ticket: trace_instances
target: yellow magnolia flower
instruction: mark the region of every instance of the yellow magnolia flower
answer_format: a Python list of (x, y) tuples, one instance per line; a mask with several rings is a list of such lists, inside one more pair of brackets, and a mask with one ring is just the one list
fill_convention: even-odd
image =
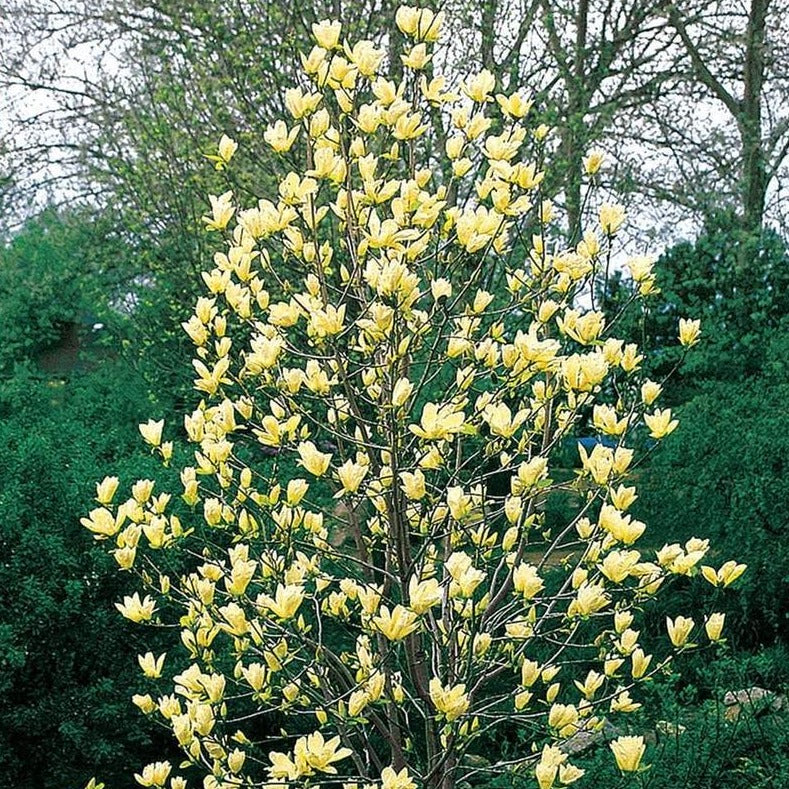
[(237, 143), (225, 134), (223, 134), (219, 142), (216, 155), (206, 155), (206, 158), (213, 162), (216, 170), (220, 171), (224, 169), (226, 165), (230, 162), (238, 147)]
[(559, 780), (562, 786), (566, 786), (571, 784), (580, 779), (585, 774), (585, 770), (568, 763), (559, 766)]
[(204, 215), (202, 219), (208, 230), (222, 230), (226, 228), (236, 209), (232, 202), (232, 192), (228, 191), (219, 196), (209, 195), (209, 199), (212, 211), (211, 215)]
[(148, 652), (144, 655), (138, 655), (138, 662), (144, 674), (148, 678), (159, 678), (162, 672), (164, 663), (166, 656), (166, 652), (157, 658), (150, 652)]
[(340, 747), (340, 737), (338, 736), (326, 741), (321, 732), (317, 731), (305, 737), (299, 738), (294, 748), (294, 755), (297, 765), (306, 762), (310, 769), (309, 771), (303, 771), (302, 774), (309, 774), (313, 770), (333, 774), (337, 772), (332, 763), (345, 759), (353, 752), (348, 748)]
[(172, 768), (170, 763), (166, 761), (164, 762), (157, 762), (146, 765), (143, 769), (141, 774), (134, 773), (135, 780), (143, 787), (163, 787), (168, 778)]
[(223, 163), (228, 164), (235, 153), (239, 144), (225, 134), (223, 134), (218, 145), (218, 154)]
[(615, 757), (618, 768), (623, 772), (637, 772), (645, 751), (645, 745), (643, 736), (622, 736), (608, 744)]
[(431, 608), (440, 603), (444, 594), (436, 578), (432, 578), (421, 581), (420, 582), (416, 576), (412, 576), (409, 582), (409, 607), (415, 612), (420, 615), (425, 613)]
[(133, 595), (124, 597), (123, 603), (116, 603), (115, 605), (122, 615), (134, 622), (138, 623), (150, 620), (156, 610), (155, 601), (147, 595), (141, 600), (138, 593), (136, 591)]
[(640, 648), (636, 648), (631, 655), (632, 667), (632, 675), (634, 679), (639, 679), (643, 677), (648, 669), (652, 659), (652, 655), (645, 655), (644, 651)]
[(109, 504), (112, 500), (116, 490), (118, 489), (118, 477), (105, 477), (101, 482), (96, 483), (96, 500), (101, 504)]
[(372, 621), (376, 628), (390, 641), (400, 641), (419, 628), (418, 617), (416, 613), (398, 604), (391, 612), (386, 605), (381, 606), (379, 613)]
[(140, 424), (138, 428), (145, 442), (154, 447), (159, 446), (161, 442), (162, 432), (164, 424), (164, 420), (155, 421), (153, 420), (148, 420), (148, 422), (144, 424)]
[(608, 677), (613, 677), (624, 663), (624, 659), (620, 658), (609, 658), (604, 661), (603, 669), (604, 667), (604, 674)]
[(496, 94), (496, 100), (502, 110), (507, 116), (518, 119), (522, 118), (528, 113), (532, 106), (533, 102), (525, 99), (520, 93), (514, 93), (507, 97), (502, 94)]
[(450, 439), (463, 428), (465, 421), (465, 415), (462, 410), (458, 410), (451, 404), (439, 405), (431, 402), (424, 405), (419, 426), (411, 424), (408, 429), (419, 437), (428, 440), (437, 441)]
[(637, 369), (644, 357), (638, 353), (638, 345), (631, 343), (626, 345), (619, 363), (621, 367), (626, 373), (630, 373)]
[(283, 120), (278, 120), (272, 125), (268, 125), (263, 134), (264, 141), (277, 153), (283, 153), (289, 151), (293, 144), (299, 132), (299, 127), (295, 127), (290, 131)]
[(148, 715), (158, 708), (156, 703), (149, 694), (142, 695), (140, 694), (135, 694), (132, 698), (132, 702), (140, 709), (143, 714)]
[(585, 582), (578, 588), (576, 597), (570, 602), (567, 613), (569, 617), (579, 616), (583, 617), (588, 616), (601, 610), (609, 604), (610, 598), (606, 593), (602, 584), (594, 584)]
[(592, 149), (583, 160), (584, 170), (588, 175), (593, 175), (598, 172), (605, 160), (605, 153), (598, 149)]
[(451, 578), (449, 593), (452, 598), (457, 597), (470, 598), (479, 585), (487, 575), (482, 571), (477, 569), (473, 566), (471, 557), (463, 552), (458, 551), (449, 556), (445, 563), (445, 568)]
[(542, 751), (540, 760), (535, 768), (535, 775), (539, 789), (553, 789), (558, 773), (560, 766), (567, 761), (568, 755), (562, 751), (558, 746), (544, 745)]
[(646, 527), (644, 523), (633, 519), (630, 515), (623, 514), (613, 506), (604, 503), (601, 509), (598, 522), (600, 528), (609, 533), (614, 539), (627, 545), (633, 544), (644, 532)]
[(720, 640), (725, 620), (725, 613), (712, 613), (705, 622), (705, 630), (709, 639), (714, 642)]
[(575, 310), (567, 310), (562, 318), (557, 320), (560, 330), (578, 342), (585, 345), (594, 343), (600, 335), (605, 325), (605, 316), (600, 312), (591, 311), (581, 315)]
[(639, 551), (613, 551), (605, 557), (600, 565), (600, 569), (604, 576), (614, 583), (620, 583), (626, 579), (631, 574), (641, 557)]
[(369, 78), (375, 76), (384, 55), (384, 50), (376, 49), (370, 41), (359, 41), (351, 48), (346, 45), (345, 51), (351, 63), (355, 65), (361, 75)]
[(322, 100), (322, 94), (318, 93), (310, 94), (305, 94), (299, 87), (288, 89), (285, 94), (285, 104), (294, 119), (298, 120), (309, 115), (315, 111)]
[(381, 773), (381, 789), (417, 789), (416, 783), (410, 778), (408, 770), (405, 766), (397, 773), (392, 766), (386, 766)]
[(614, 618), (614, 623), (615, 631), (620, 634), (630, 627), (634, 619), (632, 612), (627, 610), (620, 610), (615, 613)]
[(430, 680), (429, 687), (430, 698), (438, 712), (442, 713), (450, 723), (467, 712), (470, 705), (470, 700), (466, 692), (466, 684), (459, 684), (455, 686), (444, 686), (439, 679), (434, 677)]
[(644, 422), (650, 430), (650, 437), (657, 439), (662, 439), (674, 431), (679, 424), (678, 420), (671, 420), (671, 409), (658, 409), (651, 414), (644, 414)]
[(662, 386), (655, 382), (647, 379), (642, 385), (641, 390), (642, 403), (643, 402), (645, 406), (651, 406), (661, 393), (662, 391)]
[(392, 405), (396, 407), (400, 407), (406, 404), (414, 389), (414, 385), (406, 378), (399, 378), (395, 384), (392, 391)]
[(575, 679), (574, 683), (585, 699), (589, 700), (593, 699), (596, 693), (605, 681), (605, 675), (590, 669), (584, 682), (581, 683)]
[(747, 565), (743, 564), (739, 564), (731, 560), (723, 564), (717, 572), (711, 566), (702, 566), (701, 571), (704, 578), (714, 586), (727, 587), (740, 577), (747, 569)]
[(653, 277), (654, 257), (641, 255), (631, 258), (625, 263), (628, 268), (634, 281), (638, 283), (641, 283)]
[(639, 632), (628, 627), (621, 632), (620, 637), (615, 643), (615, 646), (620, 653), (624, 655), (628, 655), (637, 647)]
[(461, 178), (469, 172), (473, 166), (472, 160), (466, 157), (453, 162), (452, 168), (452, 172), (455, 177)]
[(525, 687), (532, 687), (541, 675), (542, 668), (536, 661), (525, 659), (524, 660), (521, 667), (521, 684)]
[(701, 324), (700, 320), (679, 319), (679, 338), (680, 342), (683, 347), (691, 347), (697, 343), (701, 333)]
[(399, 140), (409, 140), (417, 138), (427, 130), (428, 126), (422, 123), (422, 116), (420, 112), (412, 113), (406, 112), (398, 117), (393, 129), (393, 136)]
[(229, 594), (237, 597), (243, 595), (254, 575), (257, 565), (257, 561), (240, 559), (233, 562), (230, 574), (230, 576), (225, 578), (225, 586)]
[(317, 75), (322, 68), (326, 66), (325, 62), (327, 53), (326, 50), (319, 46), (314, 46), (306, 57), (303, 53), (299, 54), (304, 72), (309, 75)]
[(400, 56), (403, 65), (416, 71), (424, 69), (426, 65), (430, 62), (432, 56), (428, 54), (426, 45), (423, 43), (415, 46), (406, 54)]
[(300, 443), (297, 449), (299, 456), (299, 463), (309, 472), (315, 476), (319, 477), (324, 475), (329, 467), (332, 455), (318, 451), (313, 442), (309, 441), (305, 441)]
[(578, 709), (573, 705), (553, 704), (550, 709), (548, 719), (548, 726), (558, 731), (561, 736), (567, 736), (575, 731), (575, 725), (579, 717)]
[(678, 648), (684, 647), (695, 624), (692, 618), (687, 618), (679, 615), (674, 621), (667, 617), (666, 623), (669, 637), (673, 645)]
[(232, 773), (238, 773), (242, 769), (246, 759), (246, 755), (244, 751), (237, 748), (228, 754), (227, 760), (228, 766)]
[(259, 606), (267, 609), (280, 619), (285, 621), (291, 619), (295, 616), (305, 597), (305, 591), (302, 586), (293, 584), (286, 585), (278, 584), (273, 600), (270, 596), (261, 595), (256, 599)]
[(493, 404), (491, 403), (483, 409), (482, 418), (487, 422), (491, 433), (506, 438), (511, 438), (526, 420), (528, 416), (528, 412), (522, 409), (513, 416), (509, 407), (504, 403)]
[(495, 86), (496, 79), (493, 73), (487, 69), (483, 69), (480, 73), (468, 78), (461, 86), (461, 91), (475, 102), (484, 103), (490, 99), (490, 95)]
[(605, 203), (601, 207), (599, 211), (599, 219), (601, 228), (606, 235), (612, 236), (618, 231), (624, 222), (625, 216), (625, 211), (622, 205)]
[(325, 50), (333, 50), (338, 44), (342, 27), (341, 22), (326, 19), (318, 23), (313, 23), (311, 27), (313, 35), (318, 45)]
[(539, 593), (544, 587), (544, 582), (538, 574), (536, 566), (522, 562), (513, 572), (513, 584), (515, 591), (522, 595), (524, 599), (529, 600)]
[(587, 354), (573, 354), (562, 361), (562, 374), (566, 384), (569, 388), (584, 392), (590, 392), (603, 381), (609, 369), (609, 364), (602, 353), (597, 351)]
[(402, 490), (409, 499), (417, 501), (422, 499), (426, 494), (426, 483), (424, 473), (420, 469), (413, 472), (401, 472)]
[(93, 509), (89, 514), (89, 517), (84, 517), (80, 519), (80, 523), (86, 528), (93, 532), (96, 539), (103, 539), (114, 536), (120, 530), (122, 521), (114, 516), (108, 509), (102, 507)]
[(613, 698), (610, 705), (610, 711), (615, 712), (628, 713), (633, 712), (640, 708), (641, 704), (633, 701), (630, 696), (629, 691), (622, 691)]
[(420, 90), (425, 99), (433, 105), (436, 106), (451, 100), (457, 98), (456, 94), (444, 92), (444, 88), (446, 84), (446, 78), (442, 76), (436, 77), (432, 79), (428, 83), (426, 75), (422, 75), (420, 82)]
[(628, 487), (620, 484), (616, 489), (610, 490), (612, 504), (619, 510), (624, 511), (628, 509), (635, 501), (638, 497), (635, 492), (635, 487)]
[(429, 42), (434, 42), (439, 38), (441, 26), (444, 19), (444, 13), (439, 11), (438, 15), (430, 9), (404, 5), (397, 9), (395, 19), (397, 25), (401, 32), (410, 37)]
[(369, 466), (348, 459), (344, 464), (337, 469), (337, 474), (342, 487), (341, 493), (356, 493), (369, 470)]
[(611, 406), (602, 404), (596, 404), (593, 409), (593, 422), (596, 428), (607, 435), (618, 436), (625, 432), (628, 426), (629, 419), (625, 416), (620, 418), (615, 408)]

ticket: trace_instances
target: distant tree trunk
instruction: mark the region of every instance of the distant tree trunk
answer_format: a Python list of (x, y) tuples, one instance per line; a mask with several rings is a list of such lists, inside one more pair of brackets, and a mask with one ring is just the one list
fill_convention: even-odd
[(568, 121), (564, 134), (563, 145), (567, 170), (566, 183), (566, 208), (571, 242), (580, 235), (582, 199), (581, 193), (582, 181), (582, 162), (589, 142), (585, 121), (585, 117), (589, 108), (589, 97), (586, 85), (586, 53), (589, 7), (589, 0), (580, 0), (576, 12), (576, 33), (573, 62), (573, 71), (568, 98)]
[[(752, 235), (760, 233), (765, 217), (767, 190), (771, 179), (787, 152), (787, 145), (778, 145), (781, 134), (773, 139), (778, 124), (774, 118), (766, 117), (763, 109), (765, 84), (768, 74), (768, 65), (765, 57), (768, 15), (772, 0), (749, 0), (742, 13), (747, 19), (743, 29), (721, 29), (720, 46), (697, 35), (695, 41), (689, 29), (692, 24), (706, 20), (708, 30), (721, 6), (716, 0), (708, 0), (694, 10), (684, 3), (672, 3), (668, 9), (670, 21), (677, 31), (690, 64), (693, 78), (724, 106), (736, 123), (739, 140), (739, 147), (723, 154), (731, 163), (737, 179), (734, 185), (741, 228)], [(733, 42), (742, 42), (738, 56), (724, 58), (725, 47)], [(773, 53), (773, 60), (780, 59), (780, 53)]]
[(766, 18), (770, 0), (751, 0), (746, 37), (746, 49), (744, 69), (744, 88), (738, 124), (743, 146), (742, 179), (742, 215), (743, 229), (751, 233), (759, 233), (763, 223), (768, 182), (766, 163), (762, 140), (762, 93), (765, 76), (765, 40)]

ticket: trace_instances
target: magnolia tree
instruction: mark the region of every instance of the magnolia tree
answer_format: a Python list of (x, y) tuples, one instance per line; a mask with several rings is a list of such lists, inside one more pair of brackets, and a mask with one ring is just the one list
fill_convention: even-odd
[[(723, 615), (669, 620), (665, 646), (653, 656), (641, 645), (635, 617), (671, 576), (701, 574), (715, 586), (728, 586), (745, 568), (730, 561), (718, 569), (703, 564), (709, 545), (702, 538), (641, 553), (645, 525), (627, 513), (637, 495), (627, 476), (641, 452), (677, 427), (669, 410), (654, 407), (663, 385), (643, 378), (639, 347), (615, 336), (617, 319), (598, 302), (624, 211), (604, 203), (574, 249), (563, 246), (551, 202), (542, 187), (550, 130), (528, 125), (529, 102), (519, 94), (496, 95), (494, 77), (485, 71), (455, 83), (434, 74), (433, 51), (443, 19), (428, 10), (402, 6), (395, 19), (407, 42), (394, 82), (384, 76), (385, 53), (366, 41), (345, 43), (339, 21), (314, 25), (316, 45), (303, 59), (304, 83), (286, 94), (290, 119), (276, 122), (262, 136), (284, 162), (278, 193), (244, 207), (231, 192), (212, 198), (206, 225), (218, 238), (213, 268), (202, 275), (208, 291), (184, 326), (196, 347), (196, 388), (204, 399), (184, 421), (194, 460), (180, 469), (183, 491), (159, 492), (149, 479), (135, 482), (128, 500), (116, 504), (117, 478), (98, 484), (98, 506), (82, 523), (110, 546), (120, 568), (136, 573), (141, 588), (117, 606), (128, 620), (178, 628), (188, 668), (167, 670), (174, 657), (141, 655), (142, 672), (162, 683), (159, 697), (135, 695), (139, 710), (169, 727), (186, 755), (179, 769), (165, 761), (146, 765), (136, 777), (141, 786), (184, 788), (191, 773), (207, 789), (311, 787), (446, 789), (508, 770), (541, 789), (570, 785), (583, 775), (562, 744), (640, 707), (630, 694), (696, 638), (720, 639)], [(602, 438), (580, 456), (581, 470), (557, 475), (554, 456), (581, 422)], [(638, 773), (645, 748), (642, 736), (621, 736), (609, 745), (622, 772)], [(628, 259), (633, 302), (655, 296), (651, 258)], [(545, 503), (561, 490), (574, 492), (575, 516), (558, 525), (546, 519)], [(140, 426), (143, 437), (166, 464), (173, 461), (173, 443), (164, 440), (162, 421)], [(224, 136), (213, 161), (229, 169), (236, 144)], [(680, 325), (679, 343), (689, 348), (700, 335), (697, 321)], [(513, 751), (496, 746), (515, 731), (532, 746)], [(602, 157), (593, 151), (584, 163), (590, 191)], [(451, 131), (439, 142), (429, 131), (444, 125)]]

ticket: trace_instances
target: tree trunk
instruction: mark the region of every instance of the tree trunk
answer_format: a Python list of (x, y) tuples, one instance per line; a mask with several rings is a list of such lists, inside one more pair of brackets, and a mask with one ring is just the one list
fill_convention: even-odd
[(758, 234), (762, 226), (765, 208), (767, 181), (766, 165), (762, 137), (762, 92), (765, 75), (765, 63), (764, 58), (766, 18), (770, 0), (751, 0), (746, 37), (746, 51), (743, 80), (744, 88), (738, 125), (742, 141), (742, 180), (741, 189), (743, 229), (748, 232)]

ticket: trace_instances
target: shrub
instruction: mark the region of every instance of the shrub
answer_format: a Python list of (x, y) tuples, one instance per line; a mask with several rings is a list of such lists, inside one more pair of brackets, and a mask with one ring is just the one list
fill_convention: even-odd
[(767, 368), (775, 372), (749, 382), (737, 384), (722, 383), (709, 384), (681, 410), (683, 429), (672, 435), (652, 461), (644, 476), (639, 505), (643, 511), (653, 513), (652, 522), (659, 536), (673, 535), (682, 540), (701, 529), (711, 537), (722, 554), (735, 548), (738, 556), (752, 568), (743, 582), (741, 593), (727, 599), (725, 604), (737, 621), (732, 633), (740, 645), (751, 647), (789, 639), (789, 519), (785, 508), (789, 495), (786, 467), (789, 450), (789, 417), (782, 405), (789, 396), (789, 386), (782, 364), (781, 348), (786, 345), (776, 337), (773, 354), (767, 356)]
[(88, 769), (99, 769), (118, 786), (131, 784), (128, 767), (167, 749), (167, 744), (151, 725), (140, 726), (128, 699), (138, 681), (132, 665), (141, 643), (125, 622), (112, 615), (111, 603), (128, 590), (127, 579), (109, 572), (112, 559), (96, 547), (86, 546), (76, 514), (90, 507), (93, 481), (108, 464), (129, 481), (147, 473), (153, 463), (133, 450), (137, 422), (152, 405), (132, 374), (111, 365), (66, 382), (41, 379), (20, 369), (0, 386), (0, 504), (3, 514), (0, 524), (0, 689), (4, 701), (0, 710), (0, 771), (6, 784), (29, 789), (48, 789), (85, 783)]

